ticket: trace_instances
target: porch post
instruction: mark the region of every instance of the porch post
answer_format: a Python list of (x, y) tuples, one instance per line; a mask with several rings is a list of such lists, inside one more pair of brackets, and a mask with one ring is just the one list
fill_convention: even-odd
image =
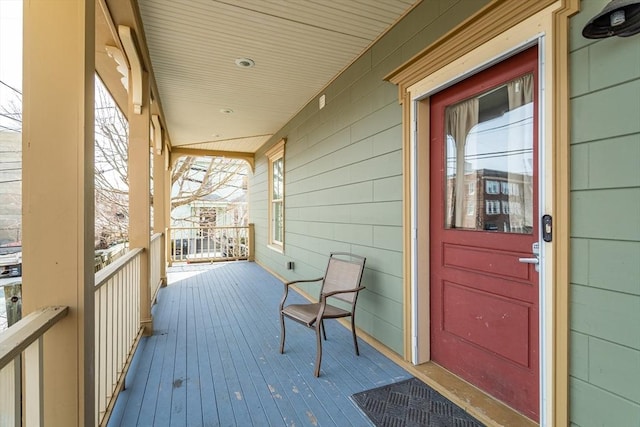
[(131, 94), (134, 93), (134, 79), (129, 79), (129, 106), (128, 110), (129, 128), (129, 238), (130, 248), (143, 248), (140, 260), (140, 321), (146, 335), (151, 335), (153, 328), (151, 314), (150, 271), (150, 259), (149, 255), (150, 245), (150, 137), (150, 111), (149, 106), (150, 94), (149, 77), (147, 71), (141, 70), (141, 80), (142, 104), (138, 113), (139, 106), (135, 103)]
[(166, 238), (166, 250), (168, 265), (172, 266), (171, 250), (172, 246), (171, 231), (171, 207), (172, 171), (173, 170), (171, 158), (171, 154), (167, 148), (165, 149), (166, 161), (165, 166), (163, 170), (165, 183), (165, 216), (166, 224), (165, 222)]
[(42, 382), (44, 401), (40, 419), (52, 426), (86, 426), (95, 424), (94, 385), (94, 153), (94, 0), (53, 1), (47, 0), (24, 1), (23, 88), (23, 293), (23, 307), (25, 315), (41, 307), (56, 305), (69, 306), (69, 314), (44, 336), (43, 373)]
[(160, 276), (162, 283), (161, 287), (166, 285), (166, 251), (165, 247), (169, 242), (167, 234), (166, 207), (167, 200), (166, 197), (165, 183), (166, 168), (165, 158), (168, 154), (163, 140), (164, 132), (160, 129), (155, 128), (155, 137), (160, 139), (161, 154), (154, 146), (153, 167), (153, 202), (154, 210), (153, 233), (163, 233), (160, 266)]

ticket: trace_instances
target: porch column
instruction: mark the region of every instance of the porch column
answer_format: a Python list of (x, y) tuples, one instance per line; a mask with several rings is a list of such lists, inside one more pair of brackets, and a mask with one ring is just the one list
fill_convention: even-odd
[(42, 384), (44, 399), (42, 411), (34, 422), (45, 420), (51, 426), (87, 426), (95, 424), (94, 403), (94, 164), (94, 0), (53, 1), (49, 0), (24, 1), (23, 90), (23, 304), (25, 315), (41, 307), (56, 305), (69, 306), (69, 314), (44, 335), (43, 373)]
[(163, 233), (160, 266), (161, 287), (166, 285), (166, 247), (169, 243), (167, 234), (166, 205), (168, 201), (166, 197), (167, 193), (165, 189), (166, 163), (165, 157), (168, 156), (166, 147), (164, 145), (162, 128), (159, 129), (155, 128), (155, 138), (160, 138), (160, 154), (154, 146), (153, 182), (154, 184), (153, 193), (154, 216), (153, 227), (153, 233)]
[(150, 272), (150, 260), (149, 256), (150, 244), (150, 148), (150, 111), (149, 107), (150, 91), (148, 72), (141, 70), (141, 80), (142, 105), (139, 111), (139, 106), (132, 98), (134, 79), (129, 79), (129, 106), (128, 110), (129, 130), (129, 238), (130, 248), (140, 248), (144, 249), (141, 255), (140, 264), (140, 321), (146, 335), (151, 335), (153, 328), (151, 315)]
[(166, 232), (166, 250), (168, 265), (172, 266), (171, 251), (172, 246), (171, 231), (171, 207), (172, 197), (171, 193), (172, 189), (172, 173), (173, 169), (172, 165), (171, 154), (167, 147), (165, 150), (166, 158), (165, 166), (163, 170), (165, 183), (165, 206)]

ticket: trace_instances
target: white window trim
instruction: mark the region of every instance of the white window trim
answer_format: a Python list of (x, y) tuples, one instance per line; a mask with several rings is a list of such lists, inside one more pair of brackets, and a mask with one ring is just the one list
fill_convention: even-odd
[(500, 181), (494, 180), (487, 180), (485, 184), (485, 188), (486, 194), (490, 194), (494, 195), (496, 194), (500, 194), (500, 190), (501, 186)]
[(496, 200), (487, 200), (485, 201), (486, 207), (486, 214), (489, 215), (499, 215), (500, 213), (500, 201)]
[(278, 241), (274, 240), (274, 212), (273, 208), (274, 204), (273, 193), (273, 163), (278, 160), (282, 159), (283, 165), (283, 186), (285, 181), (284, 172), (284, 164), (285, 160), (284, 153), (286, 139), (283, 138), (266, 152), (265, 155), (268, 160), (268, 238), (267, 247), (278, 252), (283, 253), (284, 251), (284, 237), (285, 233), (284, 220), (285, 192), (283, 188), (282, 202), (281, 200), (282, 208), (283, 223), (282, 230), (282, 241)]

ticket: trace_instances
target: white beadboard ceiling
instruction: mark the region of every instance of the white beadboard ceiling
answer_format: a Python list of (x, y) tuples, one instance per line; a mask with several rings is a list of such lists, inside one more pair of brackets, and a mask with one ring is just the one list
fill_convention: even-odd
[[(215, 150), (254, 152), (303, 107), (329, 82), (420, 0), (138, 0), (153, 69), (172, 145), (186, 147)], [(239, 58), (249, 58), (256, 62), (254, 67), (242, 69), (234, 61)], [(233, 113), (220, 112), (229, 108)]]

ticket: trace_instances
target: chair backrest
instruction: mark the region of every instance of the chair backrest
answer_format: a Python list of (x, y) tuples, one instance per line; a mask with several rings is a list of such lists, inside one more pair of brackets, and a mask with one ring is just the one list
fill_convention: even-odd
[[(358, 288), (360, 285), (364, 269), (366, 258), (356, 255), (340, 252), (333, 252), (330, 256), (321, 291), (321, 293), (327, 293), (335, 291), (340, 291)], [(342, 300), (351, 304), (357, 296), (357, 292), (348, 293), (335, 295), (334, 298)]]

